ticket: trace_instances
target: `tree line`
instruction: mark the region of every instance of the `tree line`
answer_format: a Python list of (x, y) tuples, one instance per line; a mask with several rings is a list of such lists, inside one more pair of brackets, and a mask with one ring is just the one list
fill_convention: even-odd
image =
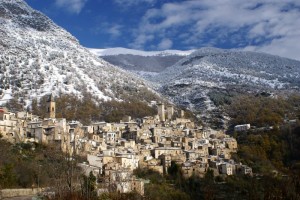
[[(87, 94), (81, 99), (80, 99), (73, 95), (62, 95), (56, 98), (55, 97), (56, 105), (56, 118), (65, 118), (68, 120), (77, 120), (85, 125), (89, 125), (91, 122), (98, 121), (115, 122), (119, 122), (125, 116), (130, 116), (133, 118), (141, 118), (147, 116), (153, 115), (157, 112), (155, 107), (151, 107), (145, 102), (133, 99), (129, 101), (119, 101), (115, 100), (107, 101), (100, 101), (96, 102), (91, 96), (92, 95)], [(32, 102), (32, 112), (42, 117), (42, 118), (46, 116), (47, 97), (45, 95), (40, 101), (34, 100)]]

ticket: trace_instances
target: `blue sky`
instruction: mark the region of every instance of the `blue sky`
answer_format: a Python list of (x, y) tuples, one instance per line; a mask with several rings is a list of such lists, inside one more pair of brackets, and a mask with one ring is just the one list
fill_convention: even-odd
[(83, 46), (93, 48), (121, 47), (145, 50), (158, 50), (171, 49), (186, 50), (210, 46), (221, 48), (236, 48), (244, 50), (259, 51), (300, 60), (300, 0), (294, 0), (181, 0), (25, 0), (30, 6), (44, 13), (56, 23), (64, 28), (76, 37)]

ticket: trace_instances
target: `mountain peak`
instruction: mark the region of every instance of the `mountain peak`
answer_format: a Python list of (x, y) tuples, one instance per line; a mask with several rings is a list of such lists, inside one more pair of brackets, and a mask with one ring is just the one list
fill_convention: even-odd
[(0, 3), (0, 20), (4, 23), (9, 23), (11, 22), (23, 28), (31, 28), (36, 30), (39, 31), (53, 30), (59, 28), (53, 23), (54, 22), (38, 11), (35, 10), (30, 7), (25, 1), (21, 0), (2, 0)]
[(86, 93), (90, 93), (95, 100), (112, 100), (110, 99), (123, 100), (131, 96), (137, 96), (137, 93), (143, 89), (147, 88), (143, 81), (124, 71), (110, 64), (99, 58), (80, 45), (75, 37), (57, 25), (43, 14), (31, 8), (23, 0), (0, 0), (0, 49), (1, 53), (0, 58), (0, 104), (6, 101), (7, 97), (16, 96), (21, 97), (24, 104), (29, 105), (32, 98), (39, 98), (50, 93), (56, 96), (63, 94), (73, 94), (80, 98)]

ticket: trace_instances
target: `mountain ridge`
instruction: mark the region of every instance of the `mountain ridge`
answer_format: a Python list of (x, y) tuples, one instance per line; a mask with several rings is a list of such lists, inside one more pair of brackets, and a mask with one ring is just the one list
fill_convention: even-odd
[[(256, 94), (263, 93), (279, 93), (287, 91), (299, 91), (300, 85), (300, 61), (268, 54), (264, 53), (245, 51), (220, 49), (208, 47), (199, 49), (188, 55), (180, 58), (170, 66), (165, 66), (154, 72), (149, 69), (144, 67), (144, 63), (140, 62), (142, 60), (132, 60), (132, 65), (134, 62), (135, 69), (135, 73), (149, 81), (154, 89), (178, 105), (195, 111), (204, 122), (207, 118), (216, 119), (221, 117), (220, 121), (225, 121), (226, 116), (219, 107), (218, 103), (220, 99), (227, 100), (234, 95), (250, 93)], [(113, 60), (117, 66), (119, 60), (122, 65), (123, 63), (124, 55), (115, 55)], [(132, 72), (130, 64), (121, 67)], [(126, 54), (127, 61), (131, 61)]]
[(19, 96), (26, 106), (29, 106), (31, 99), (38, 98), (50, 93), (58, 97), (60, 93), (74, 94), (81, 99), (85, 91), (93, 95), (95, 101), (104, 100), (123, 100), (129, 96), (135, 96), (142, 90), (148, 90), (149, 93), (154, 93), (146, 84), (143, 80), (130, 73), (119, 68), (99, 58), (83, 47), (79, 44), (78, 40), (65, 30), (56, 25), (53, 21), (41, 13), (32, 9), (22, 0), (15, 1), (9, 0), (2, 0), (0, 4), (0, 48), (3, 53), (0, 56), (0, 103), (5, 103), (12, 96)]
[(128, 55), (147, 56), (163, 56), (174, 55), (185, 56), (189, 55), (195, 51), (193, 50), (188, 50), (184, 51), (180, 50), (172, 50), (154, 51), (147, 51), (131, 49), (120, 47), (117, 47), (113, 48), (101, 49), (89, 48), (90, 51), (96, 55), (101, 57), (104, 56), (123, 55)]

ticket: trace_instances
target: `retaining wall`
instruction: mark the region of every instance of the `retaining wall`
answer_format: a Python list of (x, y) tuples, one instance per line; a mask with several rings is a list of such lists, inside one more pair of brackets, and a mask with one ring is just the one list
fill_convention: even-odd
[(4, 189), (0, 190), (0, 199), (15, 197), (22, 196), (33, 196), (42, 191), (42, 188), (35, 188), (33, 189)]

